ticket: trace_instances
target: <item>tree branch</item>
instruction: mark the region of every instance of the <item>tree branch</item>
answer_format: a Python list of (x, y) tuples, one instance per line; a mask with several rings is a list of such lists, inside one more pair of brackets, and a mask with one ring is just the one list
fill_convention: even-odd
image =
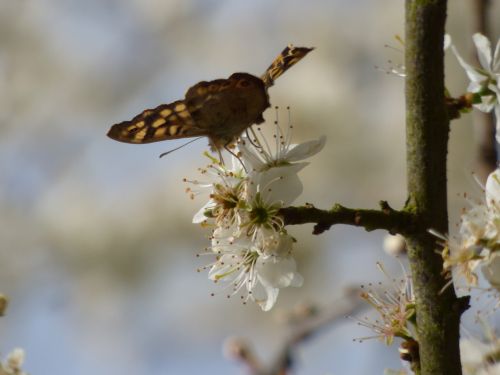
[(329, 229), (332, 225), (339, 224), (344, 224), (362, 227), (368, 231), (383, 229), (392, 234), (405, 234), (417, 231), (415, 217), (411, 212), (403, 211), (398, 211), (391, 208), (386, 201), (380, 201), (380, 210), (370, 209), (357, 209), (347, 208), (339, 204), (334, 205), (332, 209), (328, 210), (323, 210), (316, 208), (309, 204), (299, 207), (289, 207), (281, 209), (279, 214), (283, 216), (286, 225), (292, 225), (310, 223), (315, 223), (313, 234), (320, 234)]
[[(446, 0), (406, 0), (405, 40), (406, 94), (407, 171), (409, 203), (407, 207), (412, 207), (418, 221), (417, 228), (433, 228), (445, 234), (448, 230), (446, 162), (449, 130), (449, 122), (444, 95), (444, 55), (443, 51), (444, 29), (446, 17)], [(461, 368), (459, 346), (459, 327), (460, 317), (467, 304), (467, 300), (457, 300), (452, 286), (441, 293), (441, 289), (446, 282), (442, 275), (442, 260), (437, 251), (436, 240), (424, 230), (419, 233), (410, 233), (406, 237), (416, 300), (417, 331), (419, 344), (420, 364), (417, 374), (428, 375), (461, 375)]]

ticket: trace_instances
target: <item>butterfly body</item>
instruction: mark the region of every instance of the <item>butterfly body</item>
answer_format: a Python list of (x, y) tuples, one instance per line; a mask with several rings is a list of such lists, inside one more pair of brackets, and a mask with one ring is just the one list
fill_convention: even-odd
[(262, 114), (270, 105), (267, 91), (261, 79), (247, 73), (234, 73), (227, 79), (198, 83), (187, 91), (185, 100), (188, 110), (198, 127), (205, 129), (212, 147), (218, 149), (232, 142), (246, 129), (254, 124), (258, 124), (264, 121)]
[(241, 133), (254, 124), (258, 124), (264, 121), (262, 114), (270, 105), (267, 90), (281, 74), (313, 49), (289, 46), (280, 54), (260, 78), (247, 73), (234, 73), (229, 78), (200, 82), (188, 89), (183, 100), (179, 100), (169, 104), (164, 104), (152, 109), (145, 110), (130, 121), (126, 121), (113, 125), (108, 133), (108, 137), (122, 142), (140, 144), (180, 138), (203, 136), (208, 137), (213, 150), (218, 150), (225, 147), (234, 142)]

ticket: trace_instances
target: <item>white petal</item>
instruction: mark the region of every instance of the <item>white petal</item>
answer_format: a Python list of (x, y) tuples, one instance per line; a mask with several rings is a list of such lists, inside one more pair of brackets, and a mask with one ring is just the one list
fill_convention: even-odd
[(316, 140), (305, 142), (297, 145), (293, 145), (287, 153), (284, 158), (289, 162), (293, 162), (305, 159), (312, 156), (316, 154), (322, 150), (325, 144), (326, 140), (326, 136), (322, 136)]
[(491, 286), (500, 291), (500, 255), (496, 252), (491, 259), (482, 265), (481, 269), (482, 273), (491, 285)]
[(498, 73), (500, 70), (500, 39), (499, 39), (496, 45), (496, 47), (494, 53), (493, 61), (492, 66), (492, 71), (496, 73)]
[(267, 229), (263, 228), (259, 233), (259, 237), (256, 239), (261, 247), (267, 255), (272, 255), (282, 257), (287, 257), (292, 250), (293, 244), (293, 237), (287, 234), (279, 233), (271, 229)]
[(200, 223), (206, 220), (207, 220), (207, 218), (204, 214), (206, 211), (215, 205), (215, 203), (213, 200), (209, 200), (194, 216), (192, 222), (196, 224), (196, 223)]
[(443, 49), (446, 51), (450, 46), (452, 42), (451, 36), (449, 34), (445, 34), (444, 38)]
[(262, 257), (257, 261), (256, 268), (258, 272), (259, 278), (263, 284), (265, 284), (275, 288), (284, 288), (290, 286), (301, 286), (303, 280), (301, 275), (296, 272), (296, 263), (294, 258), (290, 256), (279, 258), (271, 256), (266, 259)]
[[(465, 70), (467, 75), (472, 82), (481, 82), (485, 80), (486, 76), (477, 71), (477, 69), (467, 63), (459, 54), (454, 45), (451, 45), (452, 50), (460, 64)], [(476, 91), (471, 91), (474, 92)]]
[(238, 144), (238, 149), (241, 153), (241, 159), (248, 171), (257, 170), (262, 170), (265, 165), (264, 161), (263, 161), (258, 152), (254, 151), (252, 146), (250, 146), (250, 141), (247, 139), (245, 139), (246, 144)]
[(269, 311), (273, 307), (277, 300), (279, 293), (279, 288), (275, 288), (267, 284), (260, 283), (255, 286), (252, 290), (252, 299), (260, 306), (263, 311)]
[(487, 205), (491, 207), (500, 205), (500, 169), (497, 169), (489, 175), (487, 179), (485, 189)]
[[(487, 113), (491, 112), (498, 103), (497, 100), (497, 96), (495, 95), (490, 95), (488, 96), (481, 96), (481, 103), (475, 104), (473, 105), (474, 107), (482, 112)], [(479, 90), (468, 90), (471, 92), (477, 91)]]
[(234, 268), (234, 264), (238, 263), (242, 258), (234, 254), (223, 254), (215, 265), (212, 266), (208, 274), (209, 279), (213, 280), (217, 280), (223, 277), (225, 281), (229, 281), (233, 279), (238, 275), (238, 272), (234, 272), (230, 273), (229, 271)]
[(484, 76), (480, 76), (484, 78), (477, 82), (475, 81), (470, 81), (470, 82), (467, 88), (467, 91), (473, 93), (479, 92), (483, 87), (482, 81), (483, 83), (484, 79), (487, 79)]
[(460, 339), (460, 353), (463, 366), (467, 368), (476, 369), (480, 366), (484, 359), (485, 354), (490, 351), (490, 346), (478, 340), (474, 339)]
[(497, 104), (494, 109), (495, 110), (496, 124), (496, 139), (497, 143), (500, 143), (500, 104)]
[(309, 164), (304, 162), (269, 169), (263, 172), (254, 174), (251, 178), (253, 184), (248, 185), (251, 196), (255, 194), (258, 187), (266, 203), (271, 204), (275, 202), (282, 202), (284, 206), (290, 205), (303, 191), (303, 186), (297, 174), (302, 169)]
[(489, 40), (483, 35), (479, 33), (475, 33), (473, 36), (473, 40), (476, 47), (477, 48), (478, 58), (482, 66), (486, 71), (491, 72), (491, 45)]

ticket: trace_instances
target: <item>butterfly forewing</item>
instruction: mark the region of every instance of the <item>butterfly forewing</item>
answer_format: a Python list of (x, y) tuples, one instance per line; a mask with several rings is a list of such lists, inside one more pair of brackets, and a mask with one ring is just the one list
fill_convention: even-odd
[(284, 49), (267, 70), (264, 75), (260, 78), (247, 73), (235, 73), (226, 79), (218, 79), (211, 81), (202, 81), (188, 89), (184, 99), (152, 109), (145, 110), (130, 121), (125, 121), (112, 126), (108, 133), (108, 137), (122, 142), (140, 144), (172, 139), (201, 136), (208, 137), (213, 150), (224, 148), (235, 141), (240, 134), (254, 124), (258, 124), (264, 121), (262, 114), (269, 105), (268, 88), (273, 85), (274, 80), (306, 55), (313, 48), (295, 47), (290, 45)]
[(142, 144), (166, 140), (205, 135), (207, 135), (206, 131), (196, 126), (183, 99), (169, 104), (161, 105), (153, 109), (147, 109), (129, 121), (125, 121), (112, 126), (108, 133), (109, 137), (121, 142)]

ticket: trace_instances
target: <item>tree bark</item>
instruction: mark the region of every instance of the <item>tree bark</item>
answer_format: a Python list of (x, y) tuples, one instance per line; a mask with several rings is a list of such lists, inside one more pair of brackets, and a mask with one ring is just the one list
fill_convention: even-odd
[(416, 372), (425, 375), (461, 375), (461, 369), (459, 347), (459, 329), (460, 315), (466, 307), (466, 300), (457, 299), (452, 286), (439, 294), (446, 281), (442, 275), (442, 261), (435, 238), (425, 230), (431, 228), (443, 233), (448, 233), (446, 160), (449, 131), (449, 123), (445, 103), (443, 38), (446, 15), (446, 0), (406, 0), (405, 52), (406, 80), (405, 92), (406, 96), (407, 173), (408, 185), (408, 200), (406, 209), (414, 214), (421, 232), (407, 234), (408, 253), (413, 279), (416, 303), (420, 365)]

